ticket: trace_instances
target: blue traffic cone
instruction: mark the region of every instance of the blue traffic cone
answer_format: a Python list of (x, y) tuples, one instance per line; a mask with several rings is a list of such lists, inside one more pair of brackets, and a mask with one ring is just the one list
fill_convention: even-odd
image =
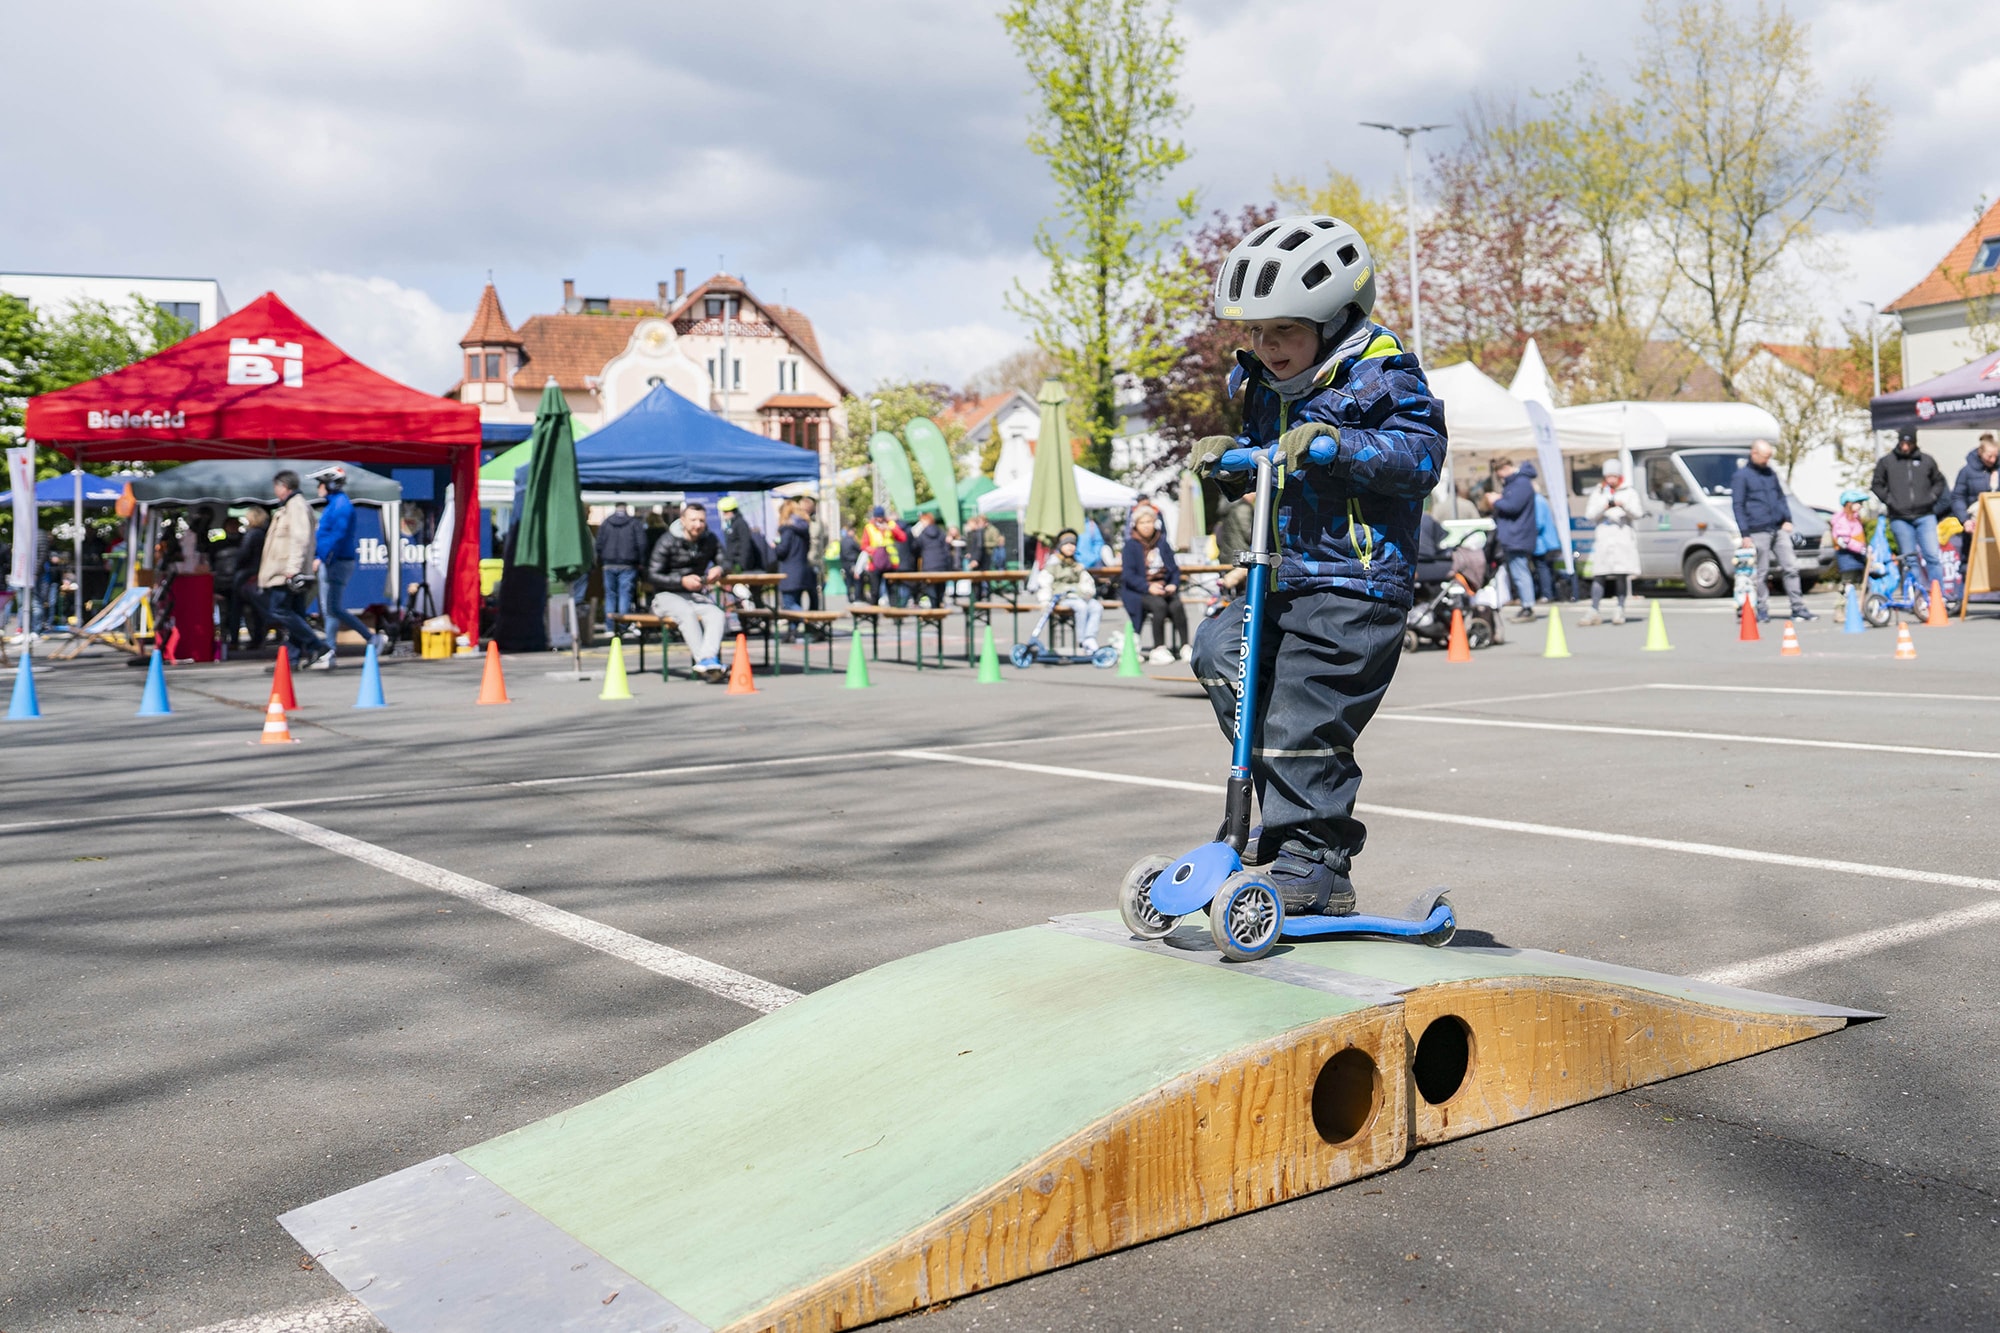
[(377, 649), (371, 641), (367, 647), (357, 698), (353, 707), (357, 709), (387, 708), (383, 690)]
[(32, 658), (24, 651), (19, 664), (11, 696), (7, 719), (11, 721), (20, 720), (35, 720), (41, 717), (32, 669)]
[(152, 653), (141, 705), (136, 715), (141, 717), (170, 715), (172, 711), (168, 697), (164, 674), (162, 654), (156, 649)]
[(1847, 590), (1845, 620), (1843, 626), (1843, 633), (1864, 633), (1867, 627), (1863, 618), (1861, 602), (1857, 585), (1849, 584)]

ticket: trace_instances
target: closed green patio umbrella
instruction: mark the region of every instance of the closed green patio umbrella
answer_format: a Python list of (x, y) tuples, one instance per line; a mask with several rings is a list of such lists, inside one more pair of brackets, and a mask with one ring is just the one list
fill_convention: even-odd
[(571, 416), (561, 391), (552, 379), (543, 391), (530, 438), (531, 454), (525, 494), (517, 498), (518, 531), (514, 558), (518, 565), (539, 567), (556, 580), (569, 583), (587, 573), (594, 561), (594, 544), (585, 521), (580, 492)]
[(1027, 505), (1021, 516), (1022, 529), (1029, 534), (1049, 541), (1066, 529), (1081, 531), (1086, 518), (1077, 487), (1066, 412), (1066, 393), (1060, 380), (1045, 380), (1037, 397), (1040, 405), (1040, 426)]

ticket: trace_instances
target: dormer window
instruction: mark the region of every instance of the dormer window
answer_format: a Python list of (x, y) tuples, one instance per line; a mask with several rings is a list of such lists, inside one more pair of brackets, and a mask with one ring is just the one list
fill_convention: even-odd
[(726, 317), (733, 320), (739, 317), (741, 308), (739, 297), (706, 297), (704, 301), (704, 317), (708, 319), (721, 319)]
[(610, 314), (610, 300), (606, 297), (590, 298), (583, 298), (583, 313), (592, 314)]
[(1969, 272), (1975, 274), (1990, 272), (2000, 267), (2000, 236), (1984, 238), (1977, 247)]

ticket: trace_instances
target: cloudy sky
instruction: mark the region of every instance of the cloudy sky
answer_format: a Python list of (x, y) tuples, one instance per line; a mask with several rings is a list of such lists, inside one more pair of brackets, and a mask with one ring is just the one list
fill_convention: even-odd
[[(457, 341), (489, 270), (513, 321), (558, 307), (564, 277), (590, 295), (646, 296), (678, 266), (696, 280), (722, 265), (814, 317), (835, 369), (857, 389), (894, 375), (959, 379), (1024, 343), (1001, 298), (1014, 277), (1036, 278), (1030, 238), (1051, 197), (1039, 163), (1021, 146), (1028, 103), (1023, 77), (988, 3), (941, 0), (523, 3), (513, 0), (346, 0), (336, 5), (109, 0), (85, 7), (2, 0), (12, 126), (0, 144), (0, 270), (216, 276), (236, 306), (271, 288), (364, 359), (425, 389), (453, 381)], [(1593, 0), (1440, 0), (1421, 6), (1183, 0), (1190, 162), (1178, 185), (1225, 209), (1268, 197), (1274, 175), (1311, 174), (1331, 162), (1381, 191), (1398, 185), (1398, 142), (1356, 120), (1452, 121), (1469, 96), (1553, 89), (1586, 64), (1617, 80), (1628, 67), (1642, 6)], [(1849, 273), (1822, 294), (1829, 314), (1866, 299), (1886, 303), (1921, 276), (2000, 186), (2000, 47), (1987, 39), (1978, 0), (1848, 0), (1794, 5), (1812, 24), (1821, 77), (1830, 89), (1866, 80), (1893, 117), (1874, 220), (1842, 237)]]

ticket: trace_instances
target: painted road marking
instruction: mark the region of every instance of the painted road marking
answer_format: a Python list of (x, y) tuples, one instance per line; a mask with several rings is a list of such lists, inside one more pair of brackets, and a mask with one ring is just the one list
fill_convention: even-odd
[(1745, 986), (1802, 971), (1823, 964), (1837, 962), (1976, 926), (2000, 919), (2000, 901), (1989, 901), (1901, 924), (1860, 933), (1695, 974), (1695, 979), (1724, 985)]
[(1647, 686), (1631, 685), (1587, 689), (1519, 694), (1504, 696), (1447, 700), (1420, 704), (1402, 705), (1382, 710), (1380, 715), (1444, 708), (1465, 708), (1515, 702), (1573, 698), (1591, 695), (1600, 695), (1636, 691)]
[[(264, 801), (257, 807), (270, 810), (430, 796), (675, 776), (748, 768), (800, 765), (824, 762), (848, 764), (861, 759), (893, 757), (901, 752), (893, 748), (750, 760), (731, 761), (641, 770), (628, 770), (537, 779), (524, 779)], [(0, 825), (0, 835), (90, 825), (234, 813), (238, 805), (216, 805), (18, 822)], [(1006, 747), (1212, 729), (1213, 722), (1194, 723), (1057, 734), (932, 746), (937, 752)]]
[(256, 825), (329, 850), (420, 885), (453, 896), (761, 1012), (769, 1013), (800, 997), (796, 992), (519, 894), (514, 893), (263, 807), (233, 807), (224, 812)]
[(351, 1297), (341, 1296), (307, 1306), (207, 1325), (190, 1333), (380, 1333), (381, 1326), (363, 1305)]
[(1497, 719), (1452, 717), (1438, 715), (1384, 712), (1377, 715), (1395, 721), (1429, 724), (1707, 741), (1985, 760), (2000, 759), (2000, 752), (1784, 737), (1685, 730)]
[(1635, 688), (1678, 691), (1743, 693), (1785, 695), (1809, 695), (1813, 696), (1984, 702), (2000, 703), (2000, 696), (1966, 694), (1824, 689), (1800, 687), (1770, 687), (1669, 683), (1649, 683)]

